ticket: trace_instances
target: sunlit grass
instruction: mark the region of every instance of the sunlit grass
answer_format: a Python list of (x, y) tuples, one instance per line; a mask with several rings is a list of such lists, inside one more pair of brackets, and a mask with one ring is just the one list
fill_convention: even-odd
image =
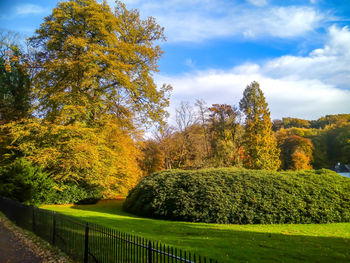
[(144, 218), (132, 215), (122, 211), (122, 201), (102, 201), (95, 205), (49, 205), (42, 207), (76, 217), (86, 221), (117, 229), (132, 234), (140, 236), (169, 245), (216, 259), (221, 262), (350, 262), (350, 223), (314, 224), (258, 225), (228, 225), (197, 223), (179, 222)]

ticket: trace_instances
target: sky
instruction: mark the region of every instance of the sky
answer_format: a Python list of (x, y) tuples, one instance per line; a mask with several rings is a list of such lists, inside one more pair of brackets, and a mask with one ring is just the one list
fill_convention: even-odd
[[(193, 104), (198, 99), (205, 100), (208, 106), (215, 103), (237, 105), (242, 97), (243, 91), (252, 81), (258, 81), (268, 103), (272, 118), (293, 117), (308, 119), (315, 119), (328, 114), (350, 113), (350, 1), (298, 0), (183, 0), (125, 0), (126, 7), (139, 9), (141, 17), (153, 16), (159, 24), (165, 28), (166, 42), (159, 43), (165, 53), (159, 62), (159, 72), (154, 75), (155, 82), (160, 86), (164, 83), (172, 85), (171, 105), (169, 110), (173, 120), (175, 108), (183, 101)], [(30, 37), (57, 4), (58, 0), (0, 0), (0, 30), (9, 30), (18, 32), (24, 37)], [(108, 0), (112, 7), (114, 1)]]

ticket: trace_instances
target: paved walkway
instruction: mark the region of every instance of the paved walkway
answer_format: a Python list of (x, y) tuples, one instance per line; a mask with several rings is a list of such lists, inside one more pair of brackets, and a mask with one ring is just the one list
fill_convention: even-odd
[(35, 255), (30, 249), (26, 247), (24, 243), (13, 234), (9, 229), (5, 227), (0, 220), (0, 263), (37, 263), (42, 262), (42, 259)]

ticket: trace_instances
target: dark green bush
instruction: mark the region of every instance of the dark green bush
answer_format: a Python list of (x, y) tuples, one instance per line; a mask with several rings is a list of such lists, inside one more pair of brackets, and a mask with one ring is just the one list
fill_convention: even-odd
[(86, 184), (83, 182), (77, 183), (71, 182), (67, 182), (63, 184), (57, 184), (55, 188), (57, 189), (55, 195), (49, 200), (47, 200), (47, 203), (54, 204), (72, 204), (70, 203), (79, 204), (95, 204), (98, 200), (102, 199), (102, 189), (96, 186)]
[(0, 174), (0, 195), (28, 204), (37, 205), (45, 203), (51, 199), (55, 197), (56, 192), (54, 188), (55, 182), (50, 178), (49, 178), (48, 174), (42, 171), (41, 168), (29, 162), (24, 159), (18, 159), (7, 167), (1, 169)]
[(175, 220), (181, 220), (195, 222), (206, 222), (248, 224), (297, 223), (317, 223), (340, 222), (350, 222), (350, 179), (339, 175), (334, 172), (327, 170), (287, 172), (275, 172), (229, 168), (223, 169), (212, 169), (192, 171), (169, 170), (154, 174), (145, 178), (130, 192), (125, 201), (124, 206), (125, 210), (138, 215)]
[(70, 182), (62, 183), (58, 183), (51, 179), (47, 173), (43, 172), (41, 168), (21, 158), (16, 160), (5, 168), (0, 168), (0, 195), (27, 204), (35, 205), (48, 204), (65, 204), (69, 203), (90, 204), (95, 203), (102, 198), (102, 189), (96, 186), (90, 185), (83, 182), (77, 183)]

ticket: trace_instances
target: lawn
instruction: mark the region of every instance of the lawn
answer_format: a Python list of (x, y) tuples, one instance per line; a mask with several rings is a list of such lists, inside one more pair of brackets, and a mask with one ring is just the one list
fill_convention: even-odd
[(256, 225), (228, 225), (197, 223), (179, 222), (150, 219), (132, 215), (122, 211), (122, 201), (115, 200), (111, 201), (101, 201), (95, 205), (48, 205), (41, 207), (79, 218), (85, 221), (91, 222), (143, 237), (205, 256), (216, 259), (220, 262), (345, 262), (350, 262), (350, 223), (316, 224)]

